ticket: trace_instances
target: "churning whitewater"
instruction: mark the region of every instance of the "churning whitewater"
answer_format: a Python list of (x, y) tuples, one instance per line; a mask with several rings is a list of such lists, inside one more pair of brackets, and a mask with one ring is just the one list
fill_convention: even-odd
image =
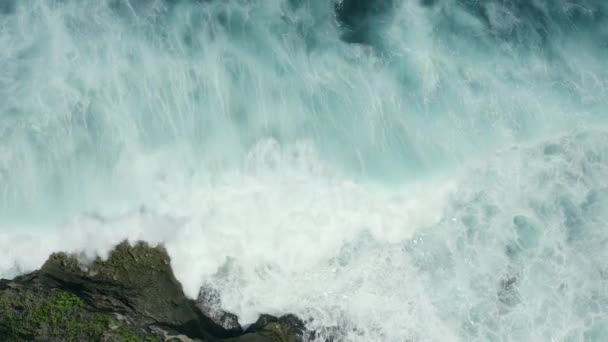
[(104, 254), (124, 238), (166, 244), (177, 276), (190, 296), (196, 296), (201, 285), (219, 289), (224, 309), (238, 314), (242, 322), (252, 322), (260, 312), (296, 314), (308, 320), (310, 328), (340, 341), (608, 341), (608, 2), (601, 0), (119, 0), (0, 0), (0, 277), (10, 277), (38, 268), (53, 250), (80, 252), (84, 259)]

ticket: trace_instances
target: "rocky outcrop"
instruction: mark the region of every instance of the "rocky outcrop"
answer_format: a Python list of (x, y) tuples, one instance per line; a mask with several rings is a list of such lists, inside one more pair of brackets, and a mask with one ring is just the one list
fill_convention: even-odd
[(201, 288), (198, 296), (196, 300), (197, 307), (200, 309), (205, 316), (210, 318), (213, 322), (232, 333), (237, 335), (242, 333), (243, 331), (236, 315), (225, 311), (222, 308), (221, 298), (218, 290), (205, 283)]
[(257, 321), (247, 329), (246, 334), (232, 341), (247, 342), (261, 342), (265, 341), (280, 342), (295, 342), (305, 340), (305, 337), (310, 337), (303, 322), (297, 317), (293, 315), (286, 315), (279, 317), (264, 314)]
[(304, 324), (296, 316), (288, 315), (279, 318), (263, 314), (259, 320), (244, 332), (235, 316), (219, 309), (219, 293), (203, 290), (197, 301), (192, 301), (184, 295), (181, 284), (174, 278), (168, 255), (163, 247), (152, 247), (142, 242), (132, 246), (125, 242), (117, 246), (106, 261), (99, 259), (85, 265), (80, 263), (76, 257), (61, 253), (52, 254), (40, 270), (11, 280), (0, 280), (0, 341), (209, 341), (223, 340), (237, 342), (275, 341), (284, 342), (301, 341), (305, 333)]

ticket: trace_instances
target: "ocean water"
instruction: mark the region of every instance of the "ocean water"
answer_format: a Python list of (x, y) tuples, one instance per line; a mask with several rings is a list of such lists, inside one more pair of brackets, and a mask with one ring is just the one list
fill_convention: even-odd
[(38, 268), (52, 251), (63, 250), (82, 254), (83, 259), (104, 255), (123, 238), (165, 244), (172, 258), (172, 265), (187, 294), (195, 298), (201, 285), (218, 288), (224, 309), (238, 314), (242, 323), (253, 322), (259, 313), (294, 313), (307, 320), (308, 327), (340, 341), (608, 341), (608, 2), (601, 0), (263, 0), (0, 0), (0, 276), (9, 277)]

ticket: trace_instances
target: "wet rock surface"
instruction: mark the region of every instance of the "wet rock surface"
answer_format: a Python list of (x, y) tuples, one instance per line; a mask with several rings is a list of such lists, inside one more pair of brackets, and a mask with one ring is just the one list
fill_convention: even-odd
[(197, 306), (205, 316), (210, 318), (215, 323), (219, 325), (223, 328), (234, 334), (239, 334), (243, 332), (243, 330), (236, 315), (223, 310), (222, 307), (221, 298), (218, 290), (208, 285), (203, 285), (199, 291), (199, 294), (196, 301)]
[(260, 341), (302, 341), (306, 333), (304, 323), (293, 315), (278, 317), (264, 315), (244, 332), (239, 324), (237, 316), (220, 309), (219, 291), (203, 287), (198, 299), (194, 301), (186, 297), (170, 266), (170, 258), (162, 246), (152, 247), (141, 241), (133, 246), (124, 241), (116, 247), (107, 260), (96, 259), (90, 264), (82, 265), (76, 257), (62, 253), (52, 254), (40, 270), (9, 280), (0, 280), (0, 341), (219, 341), (255, 342)]

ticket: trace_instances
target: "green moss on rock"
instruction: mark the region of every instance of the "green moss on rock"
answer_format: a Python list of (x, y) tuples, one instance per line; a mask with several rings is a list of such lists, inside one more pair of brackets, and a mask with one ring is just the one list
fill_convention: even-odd
[(195, 303), (184, 295), (181, 285), (175, 278), (170, 266), (170, 260), (164, 248), (150, 246), (142, 242), (132, 246), (125, 242), (117, 246), (107, 260), (98, 259), (87, 265), (81, 265), (77, 258), (63, 253), (53, 254), (40, 270), (11, 280), (0, 280), (0, 342), (32, 341), (67, 342), (73, 341), (102, 342), (133, 342), (190, 341), (194, 340), (213, 341), (223, 340), (245, 342), (264, 341), (297, 342), (302, 340), (304, 324), (294, 316), (289, 315), (278, 318), (264, 314), (244, 335), (241, 329), (227, 330), (202, 313)]
[(21, 288), (3, 292), (0, 296), (0, 339), (10, 341), (30, 340), (36, 337), (44, 336), (49, 340), (79, 341), (84, 340), (100, 340), (108, 328), (112, 318), (107, 314), (88, 311), (85, 302), (77, 296), (60, 290), (42, 291), (38, 292), (34, 290)]

